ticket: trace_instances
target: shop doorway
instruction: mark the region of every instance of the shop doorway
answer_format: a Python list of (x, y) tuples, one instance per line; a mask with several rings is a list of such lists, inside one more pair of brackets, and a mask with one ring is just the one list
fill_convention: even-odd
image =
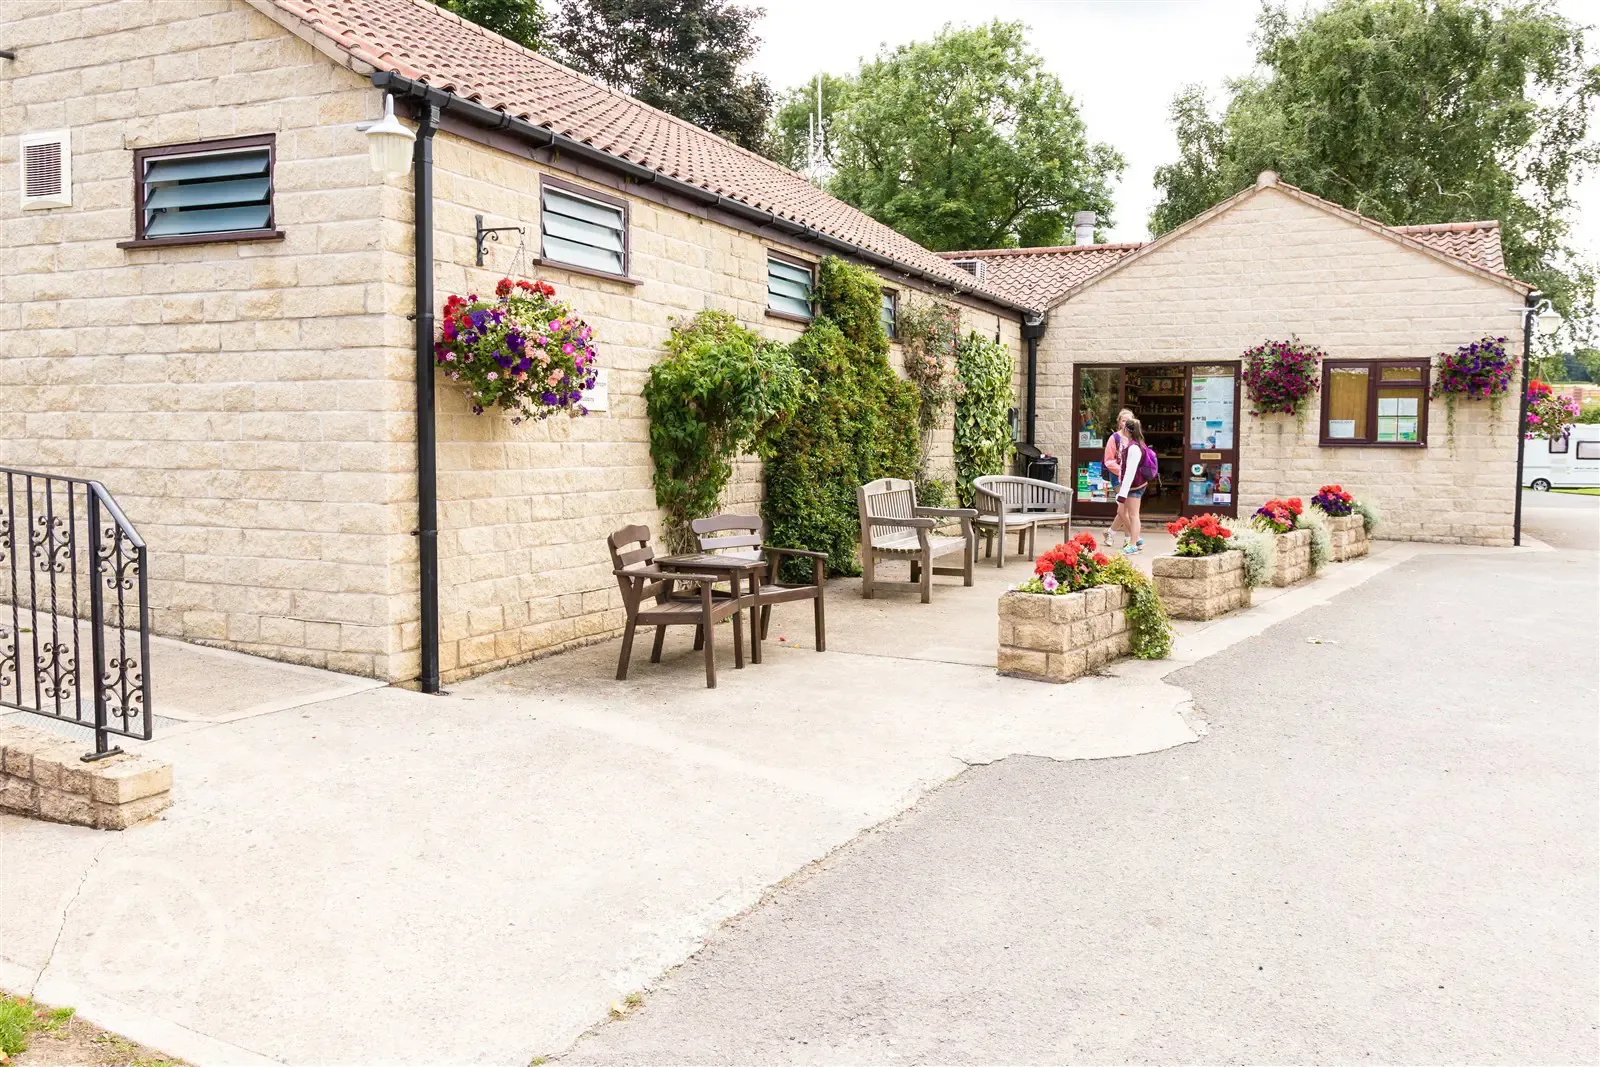
[(1116, 488), (1104, 464), (1105, 444), (1114, 429), (1117, 412), (1125, 407), (1134, 411), (1158, 457), (1159, 477), (1144, 494), (1143, 516), (1168, 517), (1212, 512), (1232, 517), (1237, 515), (1239, 363), (1210, 363), (1079, 365), (1075, 368), (1076, 431), (1072, 452), (1072, 473), (1076, 486), (1075, 516), (1091, 520), (1114, 517)]

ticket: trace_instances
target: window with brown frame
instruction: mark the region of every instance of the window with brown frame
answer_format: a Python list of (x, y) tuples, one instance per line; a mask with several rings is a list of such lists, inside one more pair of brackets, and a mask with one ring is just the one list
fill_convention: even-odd
[(767, 264), (768, 282), (768, 315), (808, 322), (813, 316), (812, 300), (814, 281), (813, 267), (807, 262), (769, 251)]
[(887, 337), (893, 341), (896, 337), (896, 328), (898, 304), (898, 295), (896, 291), (885, 289), (881, 295), (881, 320)]
[(627, 278), (629, 269), (629, 206), (626, 200), (610, 196), (584, 186), (541, 175), (541, 260), (547, 263), (604, 275)]
[(274, 226), (274, 190), (275, 134), (258, 135), (137, 149), (134, 153), (134, 240), (118, 243), (123, 247), (280, 239), (284, 234)]
[(1426, 447), (1427, 438), (1428, 396), (1430, 363), (1426, 360), (1327, 360), (1323, 366), (1321, 429), (1320, 442), (1324, 446)]

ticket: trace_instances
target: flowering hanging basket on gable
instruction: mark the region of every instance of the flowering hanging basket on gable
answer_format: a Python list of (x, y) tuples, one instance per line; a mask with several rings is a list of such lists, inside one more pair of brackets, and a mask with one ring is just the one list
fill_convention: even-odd
[(1301, 415), (1310, 396), (1320, 388), (1319, 367), (1325, 353), (1315, 346), (1306, 345), (1291, 337), (1289, 341), (1268, 341), (1243, 353), (1243, 379), (1254, 415), (1278, 414)]
[(1506, 337), (1485, 337), (1457, 349), (1454, 354), (1440, 354), (1441, 360), (1432, 393), (1434, 397), (1480, 399), (1501, 397), (1509, 391), (1518, 361), (1506, 352)]
[(540, 420), (561, 412), (572, 418), (589, 413), (581, 402), (583, 390), (593, 387), (597, 373), (591, 328), (567, 305), (554, 298), (555, 289), (547, 282), (516, 281), (504, 277), (496, 286), (496, 301), (483, 301), (475, 294), (446, 298), (435, 353), (436, 365), (452, 380), (464, 385), (475, 415), (495, 405), (513, 414), (511, 421)]

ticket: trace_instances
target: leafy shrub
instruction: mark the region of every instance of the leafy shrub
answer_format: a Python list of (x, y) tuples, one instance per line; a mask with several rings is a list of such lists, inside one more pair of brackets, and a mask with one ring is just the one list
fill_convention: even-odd
[(1275, 565), (1276, 547), (1276, 535), (1262, 530), (1241, 529), (1235, 532), (1228, 542), (1228, 548), (1240, 550), (1243, 554), (1246, 585), (1252, 588), (1260, 587), (1269, 581)]
[(945, 507), (954, 506), (954, 496), (948, 484), (941, 480), (929, 478), (925, 480), (918, 480), (916, 487), (917, 500), (919, 505), (929, 507)]
[(1134, 656), (1141, 659), (1162, 659), (1170, 654), (1173, 637), (1170, 619), (1149, 578), (1139, 571), (1124, 556), (1112, 560), (1100, 573), (1100, 584), (1120, 584), (1128, 593), (1128, 602), (1125, 614), (1129, 629), (1131, 645)]
[(739, 325), (728, 313), (708, 310), (673, 326), (666, 345), (668, 356), (653, 366), (643, 392), (647, 408), (656, 503), (666, 512), (665, 542), (674, 553), (693, 547), (688, 522), (713, 513), (732, 472), (732, 460), (749, 449), (764, 454), (768, 432), (798, 405), (810, 384), (785, 347)]
[(919, 395), (915, 386), (896, 377), (887, 358), (888, 342), (881, 323), (881, 287), (874, 274), (830, 256), (820, 263), (817, 291), (819, 314), (789, 350), (795, 364), (808, 375), (814, 387), (805, 392), (792, 414), (769, 439), (764, 455), (767, 495), (764, 510), (771, 543), (826, 552), (831, 574), (859, 574), (856, 552), (859, 534), (856, 488), (881, 477), (914, 478), (917, 472)]
[(976, 477), (1003, 473), (1012, 448), (1009, 415), (1012, 399), (1012, 361), (1009, 351), (999, 343), (973, 332), (961, 341), (957, 348), (956, 364), (958, 384), (954, 432), (954, 448), (958, 496), (964, 506), (970, 506), (974, 492), (971, 482)]
[(956, 395), (953, 359), (959, 334), (959, 311), (950, 305), (935, 301), (918, 301), (904, 303), (897, 311), (896, 334), (901, 346), (906, 377), (919, 392), (918, 423), (920, 431), (918, 469), (918, 501), (928, 506), (946, 506), (951, 499), (944, 484), (935, 480), (929, 468), (934, 433)]
[(1574, 421), (1579, 424), (1600, 424), (1600, 402), (1589, 402), (1582, 405), (1580, 412)]
[(1331, 535), (1323, 512), (1316, 508), (1309, 508), (1296, 518), (1296, 529), (1309, 529), (1312, 533), (1310, 549), (1310, 573), (1315, 574), (1331, 559)]
[(1232, 530), (1221, 525), (1218, 515), (1208, 513), (1194, 517), (1181, 517), (1166, 525), (1166, 529), (1176, 540), (1174, 554), (1180, 556), (1200, 556), (1216, 554), (1228, 550), (1227, 540), (1232, 536)]
[(1381, 510), (1374, 504), (1363, 500), (1352, 501), (1352, 508), (1354, 512), (1362, 516), (1363, 522), (1364, 534), (1370, 538), (1382, 520)]

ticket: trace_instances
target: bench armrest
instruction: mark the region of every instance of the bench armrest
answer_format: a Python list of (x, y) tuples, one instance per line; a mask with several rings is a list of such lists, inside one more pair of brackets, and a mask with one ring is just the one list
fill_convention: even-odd
[(924, 507), (919, 506), (914, 509), (916, 516), (931, 516), (951, 518), (976, 518), (978, 514), (977, 509), (967, 508)]
[(763, 545), (762, 550), (774, 555), (784, 555), (826, 560), (828, 553), (817, 551), (777, 546)]
[(652, 566), (621, 568), (614, 569), (614, 574), (620, 577), (644, 580), (678, 580), (703, 584), (714, 584), (725, 580), (715, 575), (662, 570)]
[(902, 527), (916, 529), (932, 529), (938, 524), (931, 518), (922, 517), (912, 518), (886, 517), (870, 515), (866, 517), (866, 526)]

